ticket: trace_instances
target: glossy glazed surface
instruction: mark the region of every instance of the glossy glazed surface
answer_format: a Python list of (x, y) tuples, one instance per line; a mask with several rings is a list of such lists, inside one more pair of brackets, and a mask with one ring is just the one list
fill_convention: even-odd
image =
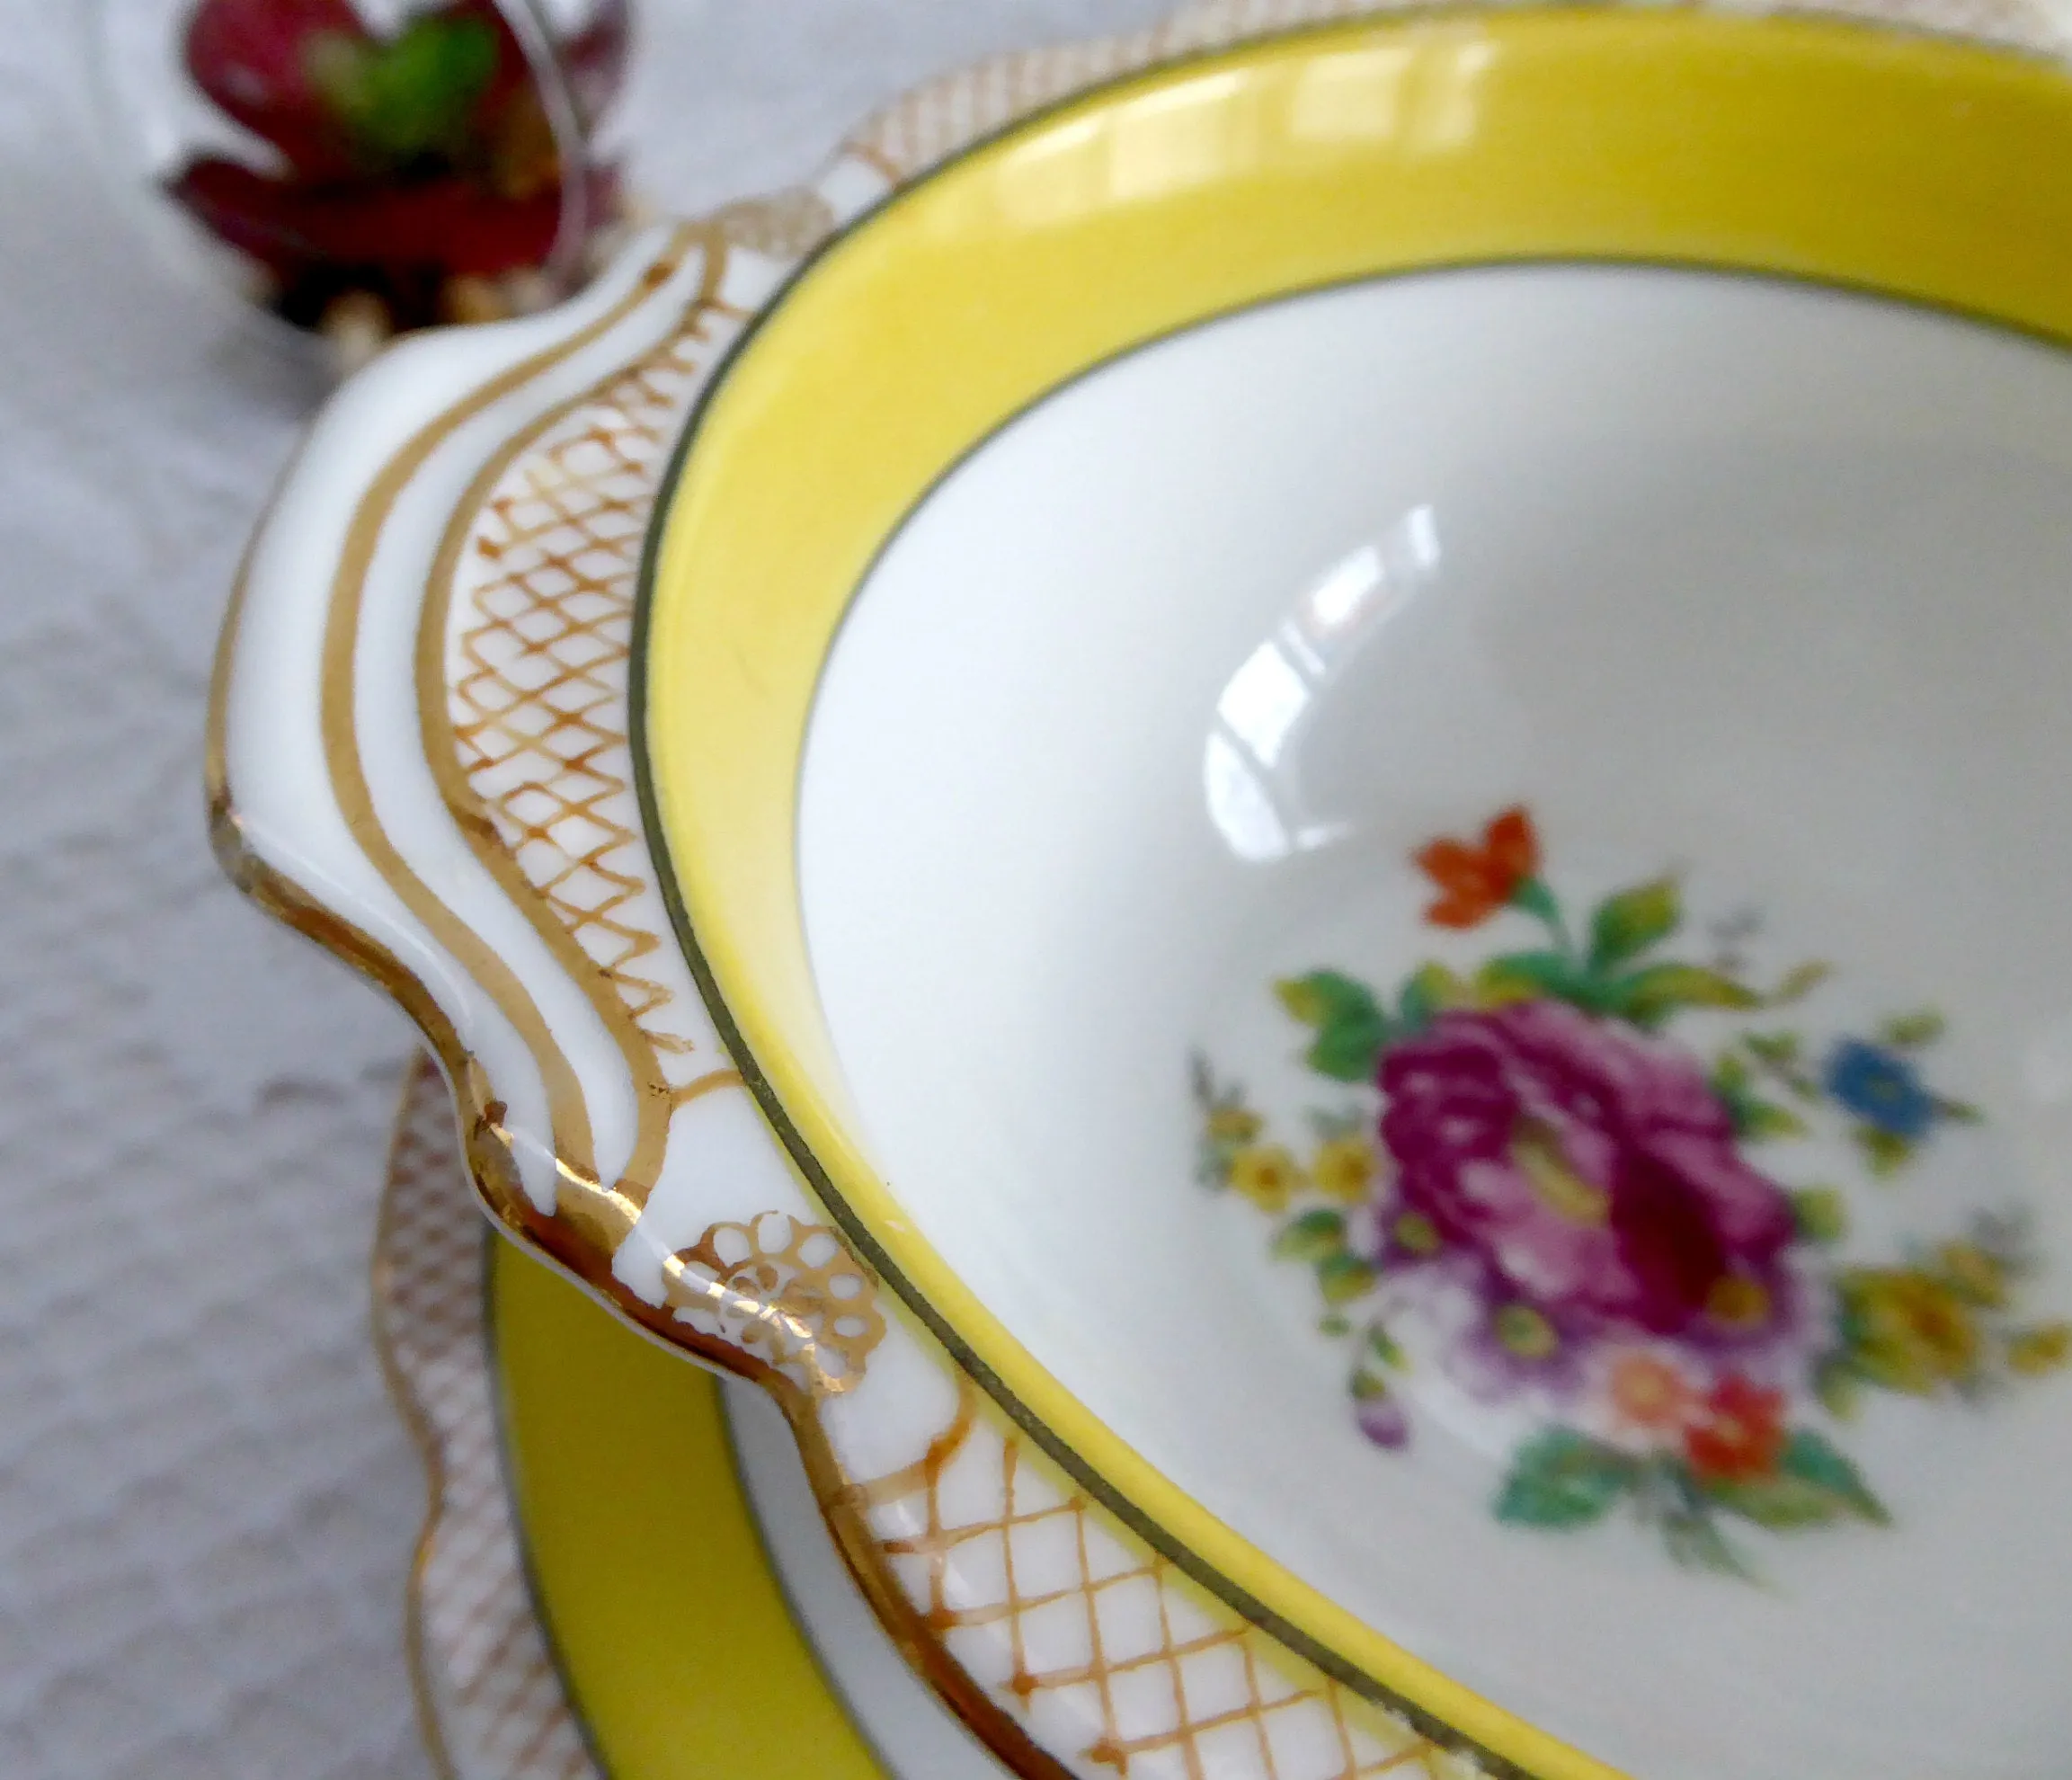
[[(1467, 258), (1646, 258), (1803, 273), (1935, 298), (2044, 331), (2064, 328), (2054, 191), (2014, 172), (2072, 122), (2063, 87), (2044, 71), (1818, 26), (1680, 19), (1517, 20), (1316, 39), (1169, 76), (1033, 129), (911, 195), (823, 259), (777, 308), (705, 414), (664, 538), (654, 625), (653, 741), (662, 806), (698, 940), (801, 1158), (941, 1332), (990, 1366), (1074, 1462), (1227, 1580), (1397, 1687), (1530, 1761), (1565, 1758), (1456, 1688), (1472, 1675), (1514, 1711), (1614, 1759), (1646, 1759), (1665, 1773), (1769, 1771), (1777, 1745), (1721, 1753), (1721, 1728), (1771, 1700), (1725, 1700), (1708, 1672), (1713, 1722), (1638, 1723), (1641, 1695), (1601, 1647), (1574, 1646), (1578, 1674), (1543, 1692), (1527, 1635), (1501, 1676), (1476, 1666), (1475, 1604), (1450, 1603), (1451, 1629), (1409, 1619), (1385, 1583), (1362, 1594), (1345, 1517), (1321, 1512), (1299, 1557), (1272, 1494), (1229, 1492), (1219, 1441), (1150, 1389), (1127, 1402), (1136, 1366), (1098, 1367), (1066, 1305), (1112, 1304), (1152, 1275), (1198, 1306), (1214, 1295), (1161, 1251), (1107, 1237), (1076, 1300), (1027, 1242), (990, 1237), (988, 1295), (935, 1241), (955, 1189), (870, 1153), (823, 1025), (794, 900), (791, 796), (809, 704), (834, 627), (876, 552), (937, 476), (1020, 405), (1111, 353), (1248, 301), (1363, 273)], [(1418, 550), (1415, 489), (1276, 564), (1249, 591), (1258, 623), (1234, 620), (1222, 672), (1234, 675), (1281, 608), (1365, 545)], [(1171, 507), (1164, 529), (1108, 528), (1143, 574), (1111, 587), (1107, 632), (1060, 633), (1053, 660), (1079, 654), (1122, 675), (1110, 698), (1138, 699), (1130, 673), (1162, 643), (1147, 593), (1173, 543)], [(1156, 778), (1137, 735), (1101, 764), (1086, 848), (1024, 847), (1033, 883), (1126, 865), (1143, 804), (1116, 788)], [(1202, 822), (1201, 761), (1217, 689), (1205, 680), (1200, 710), (1157, 799), (1162, 820)], [(1537, 534), (1495, 504), (1491, 475), (1469, 533), (1525, 556), (1563, 536), (1552, 502)], [(1020, 655), (975, 698), (999, 714), (1070, 708)], [(1121, 1061), (1090, 1043), (1108, 1082), (1121, 1071), (1179, 1112), (1185, 1049)], [(1068, 1190), (1022, 1208), (1030, 1227), (1084, 1246), (1088, 1209)], [(990, 1194), (1042, 1172), (1042, 1136), (1024, 1112), (1011, 1171), (984, 1172)], [(2039, 206), (2034, 232), (1982, 221), (2017, 186)], [(867, 835), (889, 872), (965, 869)], [(1270, 1441), (1249, 1425), (1238, 1438), (1316, 1455), (1276, 1413)], [(983, 554), (986, 521), (968, 511), (942, 534)], [(1300, 830), (1252, 824), (1254, 851), (1293, 850)], [(1034, 937), (1002, 921), (1001, 948), (1044, 970)], [(1058, 1082), (1055, 1019), (1028, 1057)], [(1953, 1721), (1933, 1762), (1977, 1758)], [(1197, 386), (1188, 443), (1217, 440)], [(2034, 1721), (1994, 1758), (2019, 1774)], [(1541, 1606), (1560, 1623), (1570, 1587), (1550, 1576)], [(1212, 465), (1188, 486), (1240, 503)], [(1789, 1746), (1809, 1721), (1776, 1713), (1766, 1728)], [(1189, 1340), (1185, 1317), (1159, 1319), (1168, 1352)], [(1076, 961), (1101, 931), (1052, 935)], [(1630, 476), (1635, 439), (1595, 468)], [(1836, 1732), (1842, 1763), (1885, 1758)], [(1688, 479), (1719, 473), (1698, 449), (1676, 467)], [(1179, 1116), (1149, 1146), (1185, 1149)], [(1107, 636), (1136, 620), (1146, 627), (1110, 654)], [(1384, 420), (1359, 436), (1389, 449)], [(1748, 362), (1721, 369), (1731, 394)]]

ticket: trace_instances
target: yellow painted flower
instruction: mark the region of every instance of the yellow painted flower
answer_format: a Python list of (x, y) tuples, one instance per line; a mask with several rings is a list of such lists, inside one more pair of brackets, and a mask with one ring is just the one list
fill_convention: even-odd
[(2061, 1322), (2019, 1331), (2010, 1338), (2005, 1357), (2011, 1370), (2026, 1376), (2041, 1375), (2063, 1367), (2072, 1357), (2072, 1324)]
[(1365, 1198), (1376, 1170), (1374, 1149), (1365, 1137), (1356, 1134), (1331, 1139), (1320, 1146), (1312, 1161), (1311, 1174), (1316, 1187), (1328, 1197), (1344, 1204), (1357, 1204)]
[(2006, 1268), (1999, 1259), (1972, 1243), (1954, 1242), (1943, 1245), (1937, 1257), (1940, 1271), (1951, 1286), (1968, 1302), (1989, 1308), (2000, 1308), (2007, 1303)]
[(1846, 1310), (1855, 1328), (1854, 1362), (1868, 1376), (1889, 1388), (1922, 1395), (1969, 1375), (1978, 1364), (1980, 1339), (1975, 1321), (1962, 1299), (1943, 1280), (1910, 1269), (1865, 1269), (1848, 1274), (1840, 1283)]
[(1248, 1144), (1258, 1136), (1263, 1126), (1259, 1115), (1240, 1107), (1221, 1107), (1212, 1112), (1207, 1122), (1207, 1132), (1211, 1140)]
[(1294, 1192), (1303, 1183), (1303, 1172), (1291, 1153), (1284, 1147), (1276, 1145), (1253, 1145), (1239, 1150), (1230, 1163), (1229, 1185), (1266, 1212), (1276, 1214), (1284, 1209)]

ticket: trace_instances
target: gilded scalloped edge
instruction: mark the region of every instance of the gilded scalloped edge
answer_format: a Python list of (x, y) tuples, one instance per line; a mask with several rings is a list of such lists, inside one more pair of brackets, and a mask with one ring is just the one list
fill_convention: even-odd
[[(996, 1408), (960, 1381), (896, 1464), (867, 1468), (823, 1414), (831, 1400), (869, 1389), (868, 1359), (885, 1343), (954, 1378), (948, 1360), (910, 1324), (888, 1322), (870, 1278), (821, 1224), (761, 1206), (752, 1215), (707, 1225), (697, 1242), (672, 1249), (658, 1306), (703, 1339), (698, 1350), (776, 1390), (798, 1432), (831, 1525), (858, 1578), (912, 1655), (983, 1738), (1022, 1772), (1058, 1771), (1035, 1742), (1039, 1729), (1071, 1769), (1202, 1773), (1219, 1742), (1248, 1738), (1246, 1763), (1297, 1780), (1346, 1780), (1377, 1772), (1464, 1772), (1416, 1726), (1351, 1694), (1187, 1580), (1058, 1474)], [(676, 1153), (674, 1077), (739, 1090), (739, 1078), (709, 1064), (718, 1041), (692, 1017), (698, 992), (674, 950), (632, 789), (627, 693), (639, 538), (662, 477), (663, 450), (698, 388), (710, 346), (695, 308), (684, 326), (518, 433), (487, 467), (452, 521), (427, 614), (421, 715), (459, 828), (574, 975), (588, 966), (591, 1003), (645, 1087), (634, 1155), (663, 1169)], [(616, 1190), (649, 1214), (645, 1187), (623, 1180)], [(907, 1407), (898, 1380), (872, 1412)]]
[[(212, 825), (227, 868), (255, 896), (377, 978), (417, 1018), (452, 1073), (465, 1109), (467, 1163), (491, 1209), (547, 1255), (609, 1294), (636, 1321), (714, 1362), (762, 1379), (786, 1402), (838, 1540), (874, 1602), (921, 1670), (1010, 1766), (1027, 1775), (1265, 1773), (1278, 1780), (1344, 1780), (1386, 1772), (1451, 1776), (1515, 1769), (1431, 1741), (1445, 1730), (1356, 1696), (1186, 1579), (1066, 1481), (991, 1403), (960, 1379), (947, 1420), (916, 1458), (861, 1481), (842, 1472), (822, 1411), (861, 1384), (882, 1333), (843, 1361), (840, 1393), (811, 1359), (818, 1329), (749, 1291), (728, 1301), (736, 1318), (789, 1335), (760, 1356), (698, 1322), (715, 1296), (693, 1242), (667, 1256), (662, 1290), (643, 1295), (599, 1268), (600, 1243), (614, 1253), (645, 1213), (645, 1181), (631, 1171), (614, 1182), (564, 1159), (556, 1212), (544, 1215), (522, 1180), (499, 1103), (430, 991), (391, 954), (248, 852), (224, 787), (219, 686), (210, 762)], [(1133, 37), (1007, 57), (918, 89), (866, 122), (813, 187), (722, 212), (693, 233), (708, 256), (705, 291), (712, 315), (724, 262), (736, 248), (781, 263), (947, 156), (1026, 115), (1107, 79), (1276, 31), (1411, 8), (1375, 0), (1210, 0)], [(2062, 58), (2067, 40), (2050, 14), (2028, 0), (1819, 0), (1819, 4), (1728, 8), (1840, 16)], [(591, 954), (598, 975), (633, 1012), (628, 1064), (651, 1071), (647, 1096), (677, 1107), (739, 1081), (726, 1066), (685, 1079), (670, 1063), (698, 1052), (698, 1041), (650, 1028), (638, 983)], [(1076, 1577), (1035, 1589), (1016, 1575), (1013, 1553), (1022, 1530), (1052, 1522), (1068, 1528), (1079, 1554)], [(1111, 1647), (1103, 1606), (1132, 1590), (1149, 1593), (1160, 1632), (1144, 1649)], [(537, 833), (513, 838), (468, 788), (451, 804), (485, 853), (517, 864)], [(1063, 1602), (1084, 1624), (1080, 1647), (1034, 1651), (1027, 1622)], [(542, 882), (529, 878), (539, 929), (570, 937), (582, 924)], [(666, 922), (651, 920), (630, 936), (638, 957), (670, 957)], [(974, 1598), (955, 1566), (963, 1554), (969, 1572), (1000, 1575), (992, 1598)], [(920, 1340), (895, 1311), (891, 1339)], [(565, 418), (598, 393), (596, 385), (548, 418)], [(440, 1549), (438, 1514), (427, 1532), (427, 1557)], [(506, 470), (543, 427), (505, 454)], [(1192, 1679), (1214, 1669), (1216, 1687)]]
[(421, 1452), (429, 1499), (408, 1584), (405, 1642), (425, 1744), (443, 1780), (603, 1780), (567, 1697), (529, 1593), (513, 1509), (503, 1478), (491, 1365), (482, 1318), (488, 1233), (467, 1185), (449, 1092), (431, 1060), (420, 1055), (405, 1075), (387, 1171), (371, 1274), (375, 1337), (396, 1402)]

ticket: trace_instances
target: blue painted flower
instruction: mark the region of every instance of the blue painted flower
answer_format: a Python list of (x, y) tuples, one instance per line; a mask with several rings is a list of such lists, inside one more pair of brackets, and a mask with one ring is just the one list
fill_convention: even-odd
[(1849, 1038), (1838, 1042), (1827, 1060), (1824, 1085), (1836, 1100), (1861, 1120), (1894, 1136), (1913, 1142), (1925, 1135), (1935, 1121), (1938, 1107), (1910, 1064), (1893, 1051), (1860, 1039)]

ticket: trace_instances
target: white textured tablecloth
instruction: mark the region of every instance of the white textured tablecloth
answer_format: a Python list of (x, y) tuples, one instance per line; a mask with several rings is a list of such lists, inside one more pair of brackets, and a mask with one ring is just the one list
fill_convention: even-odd
[[(366, 1263), (388, 1126), (410, 1034), (369, 989), (245, 908), (218, 877), (201, 832), (199, 746), (214, 632), (245, 535), (302, 422), (304, 391), (265, 355), (237, 348), (215, 307), (146, 261), (93, 163), (83, 56), (86, 0), (0, 0), (0, 1775), (10, 1780), (305, 1780), (424, 1776), (401, 1645), (403, 1587), (423, 1498), (418, 1466), (384, 1394), (367, 1336)], [(999, 48), (1136, 25), (1164, 9), (1158, 0), (649, 0), (632, 114), (640, 190), (685, 212), (795, 180), (864, 111), (921, 76)]]

